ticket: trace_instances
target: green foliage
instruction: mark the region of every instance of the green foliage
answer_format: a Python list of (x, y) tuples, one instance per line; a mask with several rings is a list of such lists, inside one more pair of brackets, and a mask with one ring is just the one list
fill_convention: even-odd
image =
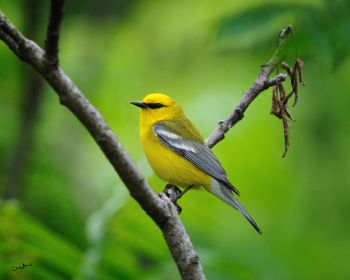
[[(314, 59), (324, 58), (324, 62), (330, 61), (334, 67), (346, 59), (349, 53), (348, 41), (350, 18), (349, 20), (350, 5), (348, 1), (340, 0), (338, 1), (326, 1), (323, 5), (319, 5), (306, 3), (301, 4), (287, 3), (266, 3), (258, 6), (254, 6), (242, 12), (227, 16), (219, 21), (218, 26), (217, 39), (221, 50), (230, 51), (241, 51), (253, 48), (258, 50), (267, 45), (276, 38), (276, 32), (275, 27), (281, 25), (293, 24), (296, 31), (296, 47), (303, 53), (304, 59), (312, 55)], [(317, 52), (315, 52), (315, 46), (317, 46)]]
[[(48, 229), (43, 225), (22, 211), (19, 207), (17, 203), (5, 202), (1, 202), (0, 213), (0, 221), (1, 227), (0, 236), (0, 246), (1, 250), (0, 259), (0, 275), (1, 279), (20, 279), (20, 274), (26, 274), (27, 279), (46, 279), (64, 279), (70, 276), (75, 275), (79, 272), (77, 265), (80, 261), (82, 255), (80, 250), (74, 245)], [(22, 266), (22, 263), (28, 264), (32, 262), (32, 266), (21, 270), (15, 268)]]
[[(204, 191), (187, 193), (180, 201), (183, 211), (181, 217), (200, 257), (208, 279), (349, 279), (350, 227), (348, 223), (350, 210), (349, 144), (350, 128), (348, 124), (350, 51), (349, 16), (350, 7), (348, 1), (288, 1), (283, 3), (248, 1), (160, 1), (132, 1), (119, 9), (121, 1), (101, 1), (102, 9), (94, 9), (95, 1), (88, 1), (83, 13), (77, 1), (69, 1), (61, 32), (60, 61), (63, 68), (104, 116), (154, 189), (161, 192), (165, 184), (153, 174), (144, 157), (138, 135), (138, 111), (128, 102), (140, 99), (149, 92), (164, 92), (177, 100), (205, 137), (213, 130), (219, 120), (225, 118), (254, 80), (261, 64), (266, 62), (274, 51), (278, 32), (288, 24), (293, 24), (299, 57), (305, 61), (304, 76), (307, 86), (299, 91), (299, 105), (291, 109), (296, 120), (291, 129), (290, 148), (285, 159), (281, 158), (283, 150), (283, 135), (281, 123), (269, 114), (271, 103), (271, 91), (265, 92), (250, 106), (243, 121), (239, 122), (213, 150), (226, 169), (231, 182), (243, 193), (240, 200), (262, 229), (263, 235), (259, 237), (241, 215)], [(46, 85), (35, 125), (32, 145), (28, 151), (26, 165), (21, 174), (20, 195), (15, 201), (2, 201), (0, 205), (0, 279), (179, 279), (179, 274), (158, 228), (129, 195), (119, 178), (87, 132), (71, 114), (59, 104), (56, 95)], [(22, 74), (23, 64), (0, 41), (0, 192), (4, 189), (20, 130), (20, 110), (25, 86)], [(24, 29), (21, 1), (1, 1), (1, 9), (20, 30)], [(33, 265), (17, 272), (11, 268), (32, 261)], [(291, 41), (288, 55), (292, 61), (295, 57), (295, 46)], [(47, 18), (47, 10), (42, 9), (41, 18)]]

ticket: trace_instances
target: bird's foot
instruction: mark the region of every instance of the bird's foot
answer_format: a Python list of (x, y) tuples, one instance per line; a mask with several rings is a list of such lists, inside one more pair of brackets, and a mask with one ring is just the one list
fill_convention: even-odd
[(178, 214), (180, 214), (182, 212), (182, 208), (176, 202), (180, 195), (181, 198), (181, 193), (182, 193), (180, 189), (176, 186), (175, 185), (167, 184), (164, 190), (163, 191), (166, 195), (176, 207), (177, 209)]
[(173, 201), (176, 201), (176, 198), (180, 195), (182, 191), (176, 186), (171, 184), (167, 184), (163, 192)]
[(173, 203), (177, 209), (177, 213), (180, 215), (182, 211), (182, 207), (178, 205), (176, 201), (174, 202)]

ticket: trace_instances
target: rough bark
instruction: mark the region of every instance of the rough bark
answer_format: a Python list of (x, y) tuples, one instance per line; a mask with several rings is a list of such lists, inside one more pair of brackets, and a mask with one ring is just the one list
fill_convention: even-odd
[(63, 17), (63, 12), (64, 0), (52, 0), (51, 2), (49, 23), (47, 30), (47, 34), (45, 42), (45, 53), (47, 60), (54, 64), (58, 64), (59, 43), (60, 33), (60, 28)]

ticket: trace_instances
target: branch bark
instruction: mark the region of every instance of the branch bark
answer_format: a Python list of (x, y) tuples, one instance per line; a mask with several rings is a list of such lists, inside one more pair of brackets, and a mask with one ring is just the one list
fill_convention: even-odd
[[(46, 54), (38, 45), (21, 35), (0, 11), (0, 37), (18, 57), (34, 67), (46, 80), (57, 94), (62, 105), (66, 106), (79, 120), (86, 128), (112, 165), (128, 189), (131, 195), (160, 228), (183, 279), (205, 279), (201, 265), (188, 235), (177, 213), (177, 209), (164, 193), (155, 193), (138, 170), (130, 157), (116, 137), (98, 110), (93, 106), (64, 72), (57, 63), (52, 63), (52, 58), (57, 58), (59, 26), (62, 18), (61, 9), (64, 1), (52, 0), (50, 22), (46, 42)], [(210, 147), (214, 146), (235, 123), (242, 118), (245, 110), (261, 91), (279, 82), (285, 80), (285, 76), (279, 75), (272, 79), (268, 80), (270, 74), (279, 62), (279, 51), (285, 43), (285, 39), (288, 34), (287, 28), (280, 34), (280, 43), (275, 54), (267, 64), (263, 65), (257, 78), (252, 87), (248, 90), (227, 120), (220, 123), (218, 127), (208, 139), (206, 143)], [(61, 11), (56, 11), (56, 7)]]
[(45, 53), (47, 60), (51, 61), (52, 64), (58, 64), (59, 42), (60, 32), (60, 28), (63, 17), (63, 12), (64, 0), (51, 0), (50, 15), (46, 38), (45, 43)]

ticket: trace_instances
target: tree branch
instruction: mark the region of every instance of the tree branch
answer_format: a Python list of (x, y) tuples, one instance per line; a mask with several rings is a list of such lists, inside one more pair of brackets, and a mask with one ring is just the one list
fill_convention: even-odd
[(155, 193), (138, 170), (130, 157), (116, 137), (100, 113), (88, 100), (58, 65), (55, 67), (48, 67), (50, 64), (47, 57), (42, 49), (38, 45), (21, 35), (11, 23), (7, 19), (1, 11), (0, 13), (0, 39), (4, 41), (17, 56), (35, 68), (46, 80), (58, 95), (61, 103), (69, 109), (80, 121), (84, 125), (101, 149), (116, 171), (128, 189), (131, 195), (155, 222), (161, 230), (183, 279), (205, 279), (200, 262), (188, 235), (177, 213), (177, 209), (165, 194), (159, 194)]
[(63, 12), (64, 0), (52, 0), (51, 2), (49, 23), (47, 30), (47, 34), (45, 42), (45, 53), (46, 57), (53, 65), (58, 64), (59, 43), (60, 29), (61, 24), (63, 16)]
[(278, 65), (281, 62), (282, 58), (281, 52), (287, 43), (288, 36), (292, 31), (292, 26), (290, 25), (284, 29), (280, 32), (278, 40), (278, 44), (277, 48), (275, 52), (271, 58), (266, 64), (262, 65), (259, 73), (256, 79), (251, 87), (244, 93), (242, 98), (231, 113), (226, 120), (223, 120), (218, 123), (218, 125), (205, 142), (208, 147), (211, 148), (224, 138), (229, 129), (244, 117), (244, 113), (250, 104), (261, 92), (270, 87), (281, 82), (286, 80), (286, 75), (280, 74), (270, 80), (269, 77), (272, 72)]

